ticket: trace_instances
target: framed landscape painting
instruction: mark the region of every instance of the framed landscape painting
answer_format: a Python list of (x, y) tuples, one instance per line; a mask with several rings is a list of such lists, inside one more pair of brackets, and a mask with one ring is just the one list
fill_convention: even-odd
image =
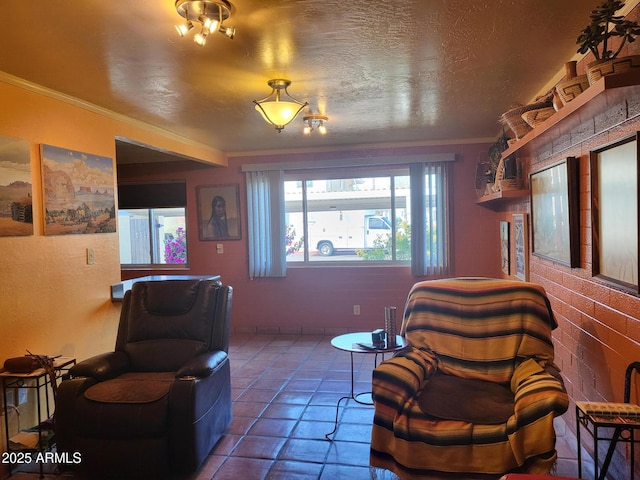
[(568, 157), (560, 162), (530, 175), (533, 254), (570, 267), (579, 267), (578, 193), (577, 160), (573, 157)]
[(116, 217), (114, 189), (114, 177), (113, 160), (109, 158), (43, 144), (41, 150), (44, 211), (45, 215), (44, 230), (45, 235), (109, 233), (116, 231)]
[(32, 192), (32, 187), (29, 143), (25, 140), (0, 135), (0, 236), (22, 236), (33, 235)]

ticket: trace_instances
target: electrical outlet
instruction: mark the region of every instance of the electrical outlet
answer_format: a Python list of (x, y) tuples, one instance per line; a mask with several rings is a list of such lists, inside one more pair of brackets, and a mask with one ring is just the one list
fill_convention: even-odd
[(360, 305), (353, 305), (353, 315), (360, 315)]
[(217, 254), (222, 254), (224, 253), (224, 249), (223, 244), (217, 244), (216, 247)]
[(91, 248), (87, 248), (86, 251), (86, 259), (87, 265), (91, 265), (95, 264), (95, 259), (94, 250)]

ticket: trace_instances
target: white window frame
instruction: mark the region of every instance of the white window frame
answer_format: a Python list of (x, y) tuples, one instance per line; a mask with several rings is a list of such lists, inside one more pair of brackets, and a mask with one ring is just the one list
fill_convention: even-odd
[[(286, 162), (266, 164), (243, 165), (242, 170), (246, 173), (247, 185), (249, 259), (249, 277), (285, 277), (287, 268), (285, 248), (284, 195), (285, 170), (290, 173), (302, 169), (317, 169), (323, 172), (323, 177), (337, 173), (341, 167), (368, 167), (359, 169), (361, 176), (369, 176), (376, 168), (385, 167), (409, 166), (411, 179), (412, 245), (411, 273), (417, 276), (442, 275), (447, 273), (450, 265), (449, 256), (449, 170), (447, 163), (455, 160), (455, 154), (434, 154), (393, 157), (382, 157), (327, 161), (320, 164), (316, 162)], [(428, 218), (435, 216), (438, 223), (438, 235), (441, 241), (426, 237), (426, 191), (426, 174), (428, 170), (438, 172), (438, 189), (437, 214)], [(380, 264), (371, 262), (357, 262), (358, 267)], [(432, 245), (427, 256), (426, 242)], [(321, 266), (314, 262), (313, 267)]]
[[(188, 247), (188, 233), (186, 229), (187, 210), (186, 207), (158, 207), (154, 208), (129, 208), (119, 209), (118, 218), (120, 218), (120, 211), (138, 210), (147, 212), (147, 226), (149, 238), (149, 247), (150, 263), (121, 263), (121, 269), (137, 269), (142, 267), (146, 268), (163, 269), (183, 269), (188, 267), (189, 258)], [(184, 210), (186, 242), (187, 256), (187, 263), (163, 263), (158, 256), (162, 255), (160, 247), (163, 245), (163, 240), (158, 237), (156, 228), (154, 228), (154, 223), (156, 216), (154, 211), (164, 209), (180, 209)], [(120, 226), (118, 234), (121, 235), (122, 224)]]

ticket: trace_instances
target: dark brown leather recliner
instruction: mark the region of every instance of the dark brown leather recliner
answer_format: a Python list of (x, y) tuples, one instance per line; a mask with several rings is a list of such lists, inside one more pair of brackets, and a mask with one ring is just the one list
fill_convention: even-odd
[(232, 288), (211, 280), (167, 280), (138, 282), (124, 297), (117, 336), (115, 351), (92, 357), (75, 365), (70, 372), (72, 378), (62, 381), (58, 389), (55, 422), (58, 451), (80, 453), (82, 460), (76, 467), (93, 478), (101, 476), (121, 478), (130, 477), (157, 478), (196, 470), (228, 428), (232, 418), (230, 371), (228, 355)]

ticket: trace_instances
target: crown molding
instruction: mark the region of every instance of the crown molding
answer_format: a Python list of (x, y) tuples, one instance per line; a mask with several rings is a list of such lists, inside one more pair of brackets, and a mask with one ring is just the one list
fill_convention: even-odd
[(209, 151), (225, 156), (225, 153), (220, 150), (198, 142), (153, 125), (140, 121), (86, 101), (77, 98), (9, 74), (5, 72), (0, 71), (0, 81), (28, 91), (37, 94), (45, 96), (108, 118), (121, 123), (153, 133), (181, 143), (187, 145)]

